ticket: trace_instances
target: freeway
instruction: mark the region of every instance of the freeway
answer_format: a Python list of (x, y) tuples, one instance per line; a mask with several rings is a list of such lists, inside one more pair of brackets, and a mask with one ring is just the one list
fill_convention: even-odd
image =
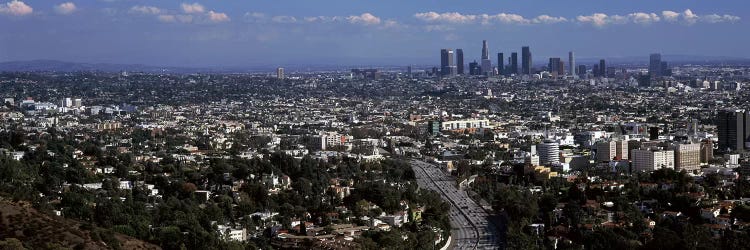
[(488, 213), (474, 201), (468, 197), (467, 193), (458, 189), (455, 183), (455, 179), (437, 166), (423, 161), (415, 160), (411, 160), (410, 163), (415, 173), (415, 176), (420, 187), (436, 191), (447, 201), (451, 204), (450, 215), (449, 213), (452, 229), (453, 249), (501, 249), (498, 231), (494, 224), (490, 222)]

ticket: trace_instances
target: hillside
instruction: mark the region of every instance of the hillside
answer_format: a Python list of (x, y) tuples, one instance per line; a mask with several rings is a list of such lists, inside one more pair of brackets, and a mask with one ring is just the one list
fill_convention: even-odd
[(110, 249), (118, 247), (109, 247), (119, 242), (120, 249), (161, 249), (157, 246), (128, 236), (116, 233), (112, 234), (103, 229), (89, 226), (76, 221), (48, 215), (40, 212), (33, 208), (28, 203), (4, 201), (0, 197), (0, 247), (5, 248), (2, 243), (14, 242), (13, 238), (18, 240), (28, 249)]

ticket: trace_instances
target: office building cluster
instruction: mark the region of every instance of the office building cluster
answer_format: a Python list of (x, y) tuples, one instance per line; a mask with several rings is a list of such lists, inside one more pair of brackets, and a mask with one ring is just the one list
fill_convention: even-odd
[[(568, 51), (567, 63), (562, 57), (550, 57), (546, 65), (535, 67), (530, 46), (522, 46), (521, 51), (520, 66), (517, 52), (506, 53), (502, 52), (497, 53), (494, 64), (490, 56), (490, 48), (487, 40), (483, 40), (480, 60), (466, 63), (463, 49), (441, 49), (440, 67), (432, 70), (431, 74), (442, 77), (454, 77), (459, 75), (480, 76), (504, 76), (508, 77), (515, 76), (531, 79), (578, 79), (601, 78), (611, 78), (635, 76), (625, 69), (608, 64), (605, 59), (601, 59), (589, 67), (584, 64), (577, 64), (575, 52)], [(635, 85), (647, 85), (661, 83), (667, 77), (672, 76), (672, 70), (667, 62), (662, 60), (661, 54), (656, 53), (649, 55), (649, 62), (646, 74), (646, 80), (636, 79)], [(468, 65), (468, 70), (463, 69)]]

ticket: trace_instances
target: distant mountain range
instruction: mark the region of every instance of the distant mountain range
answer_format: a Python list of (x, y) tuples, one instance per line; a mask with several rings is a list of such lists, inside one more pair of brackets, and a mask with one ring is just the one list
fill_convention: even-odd
[[(29, 61), (20, 61), (0, 62), (0, 72), (120, 72), (124, 71), (131, 72), (160, 73), (250, 73), (265, 72), (274, 73), (276, 67), (265, 66), (231, 67), (189, 67), (155, 66), (139, 64), (88, 63), (71, 62), (52, 60), (33, 60)], [(699, 64), (740, 65), (750, 65), (750, 59), (746, 58), (721, 56), (664, 55), (661, 59), (668, 62), (672, 65)], [(363, 68), (359, 66), (310, 65), (294, 64), (296, 65), (285, 65), (287, 72), (300, 71), (324, 71), (347, 70), (353, 68)], [(648, 55), (643, 56), (613, 57), (605, 57), (608, 64), (648, 64)], [(586, 64), (598, 62), (600, 58), (576, 58), (577, 64)], [(395, 69), (406, 68), (406, 66), (396, 65), (383, 65), (379, 66), (366, 66), (375, 68), (388, 69)], [(429, 67), (428, 63), (421, 66), (413, 65), (417, 68)]]

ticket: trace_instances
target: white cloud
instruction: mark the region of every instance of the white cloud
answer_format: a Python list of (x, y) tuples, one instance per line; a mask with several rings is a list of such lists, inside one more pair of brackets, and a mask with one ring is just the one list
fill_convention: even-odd
[(305, 21), (310, 23), (319, 22), (323, 23), (334, 22), (340, 21), (345, 19), (345, 18), (338, 16), (317, 16), (313, 17), (305, 17), (303, 18)]
[(672, 11), (663, 11), (662, 16), (666, 21), (673, 22), (681, 22), (688, 25), (691, 25), (699, 22), (710, 23), (736, 22), (740, 20), (740, 17), (732, 15), (724, 14), (725, 15), (715, 14), (703, 15), (703, 16), (696, 14), (690, 9), (686, 9), (686, 10), (680, 13)]
[(135, 13), (146, 14), (156, 15), (161, 13), (164, 12), (160, 9), (156, 7), (152, 6), (133, 6), (130, 10), (131, 13)]
[(657, 14), (653, 13), (633, 13), (628, 15), (628, 19), (635, 23), (640, 24), (649, 24), (657, 22), (658, 22), (662, 19)]
[(664, 19), (664, 20), (672, 22), (677, 21), (680, 15), (680, 13), (672, 11), (666, 10), (667, 11), (662, 11), (662, 16)]
[[(625, 15), (609, 15), (602, 13), (596, 13), (591, 15), (585, 16), (578, 16), (576, 19), (579, 23), (590, 24), (597, 27), (603, 27), (610, 24), (633, 24), (648, 25), (662, 21), (662, 16), (655, 13), (636, 12)], [(663, 11), (664, 18), (667, 19), (674, 18), (670, 12), (665, 15)]]
[[(272, 17), (264, 13), (256, 12), (248, 12), (244, 14), (243, 19), (245, 22), (252, 23), (267, 23), (271, 22), (274, 17)], [(283, 21), (282, 18), (276, 18), (277, 20), (275, 21)]]
[(541, 15), (531, 20), (534, 23), (551, 24), (565, 22), (569, 21), (566, 18), (562, 17), (555, 17), (547, 15)]
[(501, 14), (491, 15), (481, 15), (481, 20), (483, 24), (488, 24), (492, 21), (497, 21), (501, 23), (508, 24), (527, 24), (531, 21), (527, 19), (520, 15), (516, 14), (499, 13)]
[(201, 13), (205, 12), (205, 10), (204, 6), (198, 3), (194, 3), (190, 4), (186, 3), (181, 4), (182, 11), (188, 14)]
[(380, 18), (375, 16), (370, 13), (364, 13), (358, 16), (351, 16), (347, 17), (347, 19), (350, 23), (354, 24), (375, 25), (382, 23)]
[(426, 12), (424, 13), (417, 13), (413, 16), (423, 21), (432, 22), (436, 22), (459, 23), (466, 23), (473, 22), (478, 19), (476, 15), (466, 15), (456, 12), (437, 13), (435, 12)]
[(446, 12), (444, 13), (428, 12), (414, 14), (414, 17), (425, 22), (438, 23), (463, 24), (474, 23), (480, 23), (486, 25), (494, 23), (511, 24), (551, 24), (565, 22), (569, 21), (563, 17), (555, 17), (548, 15), (541, 15), (531, 19), (527, 19), (521, 15), (509, 13), (500, 13), (491, 15), (489, 14), (480, 14), (476, 15), (468, 14), (463, 14), (456, 12)]
[(590, 23), (595, 26), (599, 27), (603, 27), (605, 25), (609, 22), (609, 16), (603, 13), (597, 13), (587, 16), (579, 16), (575, 19), (579, 22), (584, 23)]
[(580, 23), (592, 24), (597, 27), (602, 27), (611, 24), (636, 24), (647, 25), (663, 21), (673, 23), (679, 22), (690, 25), (700, 22), (707, 23), (737, 22), (741, 19), (738, 16), (713, 14), (701, 16), (695, 13), (692, 10), (688, 9), (682, 12), (677, 12), (669, 10), (662, 11), (660, 15), (653, 13), (649, 13), (637, 12), (622, 16), (618, 15), (609, 15), (601, 13), (597, 13), (587, 16), (579, 16), (575, 19)]
[(60, 14), (66, 15), (71, 14), (77, 10), (77, 8), (75, 4), (71, 2), (66, 2), (55, 6), (55, 11)]
[(30, 6), (21, 1), (15, 0), (12, 1), (4, 4), (5, 5), (0, 5), (0, 14), (4, 14), (16, 16), (22, 16), (30, 14), (33, 12), (33, 8)]
[(697, 22), (699, 18), (698, 15), (694, 14), (690, 9), (686, 9), (682, 14), (682, 17), (685, 22), (689, 24), (693, 24)]
[(210, 21), (215, 22), (225, 22), (230, 21), (230, 19), (228, 15), (224, 13), (214, 12), (215, 11), (210, 11), (207, 13)]
[(702, 17), (701, 20), (702, 20), (708, 23), (712, 23), (731, 22), (736, 22), (740, 20), (740, 17), (731, 15), (726, 15), (710, 14), (712, 15), (707, 15)]
[(297, 22), (297, 19), (295, 17), (291, 16), (275, 16), (271, 18), (271, 21), (277, 23), (293, 23)]

